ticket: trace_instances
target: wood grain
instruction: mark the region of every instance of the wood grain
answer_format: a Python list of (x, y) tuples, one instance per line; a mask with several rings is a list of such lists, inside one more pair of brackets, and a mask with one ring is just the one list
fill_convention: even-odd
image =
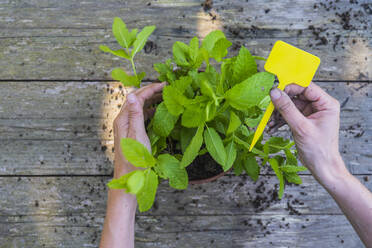
[[(118, 83), (110, 82), (38, 82), (1, 82), (0, 101), (0, 151), (1, 175), (72, 175), (87, 174), (106, 175), (112, 172), (113, 146), (112, 122), (124, 101), (125, 90)], [(372, 112), (372, 86), (367, 83), (319, 82), (318, 84), (334, 97), (339, 100), (342, 106), (341, 117), (340, 150), (350, 170), (357, 174), (372, 174), (372, 166), (370, 153), (372, 144), (371, 140), (372, 134), (371, 126), (372, 120), (372, 115), (368, 114)], [(284, 126), (274, 135), (279, 135), (289, 138), (290, 134), (288, 127)]]
[[(256, 55), (267, 56), (275, 40), (281, 39), (319, 56), (323, 61), (315, 78), (319, 80), (371, 80), (372, 61), (370, 57), (372, 51), (370, 2), (366, 0), (353, 4), (345, 0), (336, 3), (319, 1), (304, 1), (294, 4), (289, 0), (281, 1), (254, 2), (234, 1), (216, 1), (211, 10), (204, 11), (200, 1), (158, 1), (154, 2), (144, 1), (111, 1), (100, 3), (92, 0), (77, 4), (72, 1), (34, 1), (4, 2), (0, 4), (0, 20), (2, 20), (0, 32), (0, 67), (1, 65), (0, 78), (15, 80), (39, 79), (50, 80), (110, 80), (109, 72), (115, 67), (120, 66), (130, 71), (130, 65), (109, 55), (104, 54), (97, 48), (101, 44), (117, 47), (111, 32), (112, 19), (116, 16), (122, 17), (131, 28), (153, 24), (158, 27), (146, 47), (146, 53), (142, 53), (135, 59), (139, 69), (147, 72), (147, 78), (153, 80), (157, 77), (152, 67), (153, 62), (161, 62), (170, 57), (172, 44), (178, 40), (186, 42), (196, 35), (202, 38), (211, 30), (222, 29), (233, 43), (235, 48), (244, 45)], [(236, 54), (236, 48), (231, 54)]]

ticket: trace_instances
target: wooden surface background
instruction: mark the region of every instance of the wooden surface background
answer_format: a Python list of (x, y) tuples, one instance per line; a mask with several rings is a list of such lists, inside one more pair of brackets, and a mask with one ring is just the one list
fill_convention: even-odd
[[(340, 150), (348, 167), (368, 188), (372, 190), (372, 31), (372, 4), (370, 0), (298, 1), (289, 0), (275, 1), (250, 0), (242, 1), (217, 0), (210, 6), (196, 0), (149, 0), (145, 1), (97, 0), (78, 1), (66, 0), (0, 0), (0, 247), (97, 247), (105, 212), (107, 184), (112, 172), (112, 121), (123, 102), (125, 93), (110, 78), (110, 70), (117, 66), (129, 69), (128, 64), (98, 50), (100, 44), (118, 47), (111, 33), (112, 18), (119, 15), (131, 28), (154, 24), (158, 27), (137, 59), (138, 68), (147, 72), (147, 82), (157, 78), (151, 64), (171, 57), (171, 46), (175, 40), (186, 41), (196, 35), (202, 38), (211, 30), (222, 29), (233, 43), (232, 54), (243, 44), (255, 55), (267, 56), (275, 40), (281, 39), (317, 55), (323, 60), (314, 80), (342, 104), (340, 139)], [(363, 247), (361, 242), (330, 196), (314, 180), (307, 172), (303, 176), (304, 185), (298, 186), (287, 186), (285, 196), (280, 202), (272, 198), (278, 182), (270, 170), (264, 170), (260, 180), (255, 183), (245, 176), (228, 175), (212, 183), (190, 187), (184, 191), (177, 191), (162, 183), (159, 189), (155, 206), (151, 211), (136, 215), (136, 247)], [(280, 135), (289, 136), (288, 126), (278, 130)]]

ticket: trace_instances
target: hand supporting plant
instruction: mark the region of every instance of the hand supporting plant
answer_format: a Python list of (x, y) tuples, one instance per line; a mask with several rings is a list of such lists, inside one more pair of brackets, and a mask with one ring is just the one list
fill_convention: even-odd
[[(159, 80), (170, 83), (163, 88), (163, 101), (157, 106), (155, 114), (147, 127), (152, 153), (140, 143), (130, 138), (121, 139), (122, 154), (134, 166), (146, 169), (131, 172), (111, 181), (108, 187), (124, 189), (127, 193), (136, 194), (140, 211), (147, 211), (153, 203), (158, 183), (158, 177), (169, 180), (170, 186), (179, 189), (185, 189), (189, 181), (185, 168), (198, 156), (207, 152), (226, 171), (233, 167), (235, 174), (239, 175), (245, 170), (250, 177), (257, 181), (261, 167), (269, 162), (279, 180), (279, 199), (283, 194), (285, 182), (300, 184), (302, 179), (296, 174), (306, 168), (297, 165), (296, 151), (291, 149), (294, 143), (279, 137), (271, 137), (262, 145), (262, 136), (252, 152), (248, 151), (256, 127), (262, 117), (264, 111), (270, 101), (269, 92), (274, 83), (275, 75), (265, 72), (257, 72), (256, 59), (264, 58), (252, 56), (246, 47), (241, 47), (238, 56), (226, 58), (231, 42), (227, 40), (222, 31), (217, 30), (212, 32), (205, 37), (200, 46), (198, 38), (194, 37), (189, 43), (175, 42), (173, 46), (173, 58), (163, 63), (154, 64), (154, 68), (159, 74)], [(125, 49), (114, 51), (105, 46), (101, 46), (102, 50), (130, 60), (134, 75), (130, 76), (119, 68), (113, 70), (112, 77), (127, 86), (139, 86), (145, 73), (136, 74), (133, 58), (143, 47), (155, 27), (146, 27), (137, 35), (136, 28), (130, 32), (119, 18), (114, 18), (113, 32), (118, 42)], [(212, 64), (212, 58), (220, 65), (217, 69)], [(175, 143), (175, 147), (170, 150), (169, 143)], [(256, 157), (263, 161), (259, 167)]]

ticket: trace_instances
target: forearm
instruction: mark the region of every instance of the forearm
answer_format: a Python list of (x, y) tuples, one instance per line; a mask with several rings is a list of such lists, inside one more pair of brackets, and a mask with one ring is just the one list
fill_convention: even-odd
[(108, 193), (107, 210), (100, 245), (101, 248), (120, 248), (118, 247), (129, 248), (134, 247), (134, 226), (136, 207), (136, 201), (135, 196), (129, 194), (125, 194), (122, 190), (110, 189)]
[(320, 182), (335, 200), (347, 218), (350, 222), (361, 239), (367, 247), (372, 247), (372, 194), (358, 179), (348, 172), (343, 163), (342, 159), (336, 159), (335, 163), (342, 163), (335, 167), (339, 169), (338, 170), (336, 175), (322, 178)]
[[(124, 193), (124, 190), (114, 189), (109, 189), (108, 193), (108, 197), (106, 215), (100, 245), (101, 248), (117, 248), (121, 247), (130, 248), (134, 247), (134, 228), (136, 208), (137, 206), (136, 199), (134, 195)], [(121, 167), (123, 166), (115, 166), (114, 177), (117, 178), (121, 175), (125, 173)]]

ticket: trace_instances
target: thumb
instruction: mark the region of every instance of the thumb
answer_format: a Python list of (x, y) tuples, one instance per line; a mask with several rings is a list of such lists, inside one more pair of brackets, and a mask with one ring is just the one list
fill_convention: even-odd
[(280, 113), (285, 120), (291, 128), (296, 130), (299, 126), (303, 125), (303, 123), (307, 120), (305, 116), (300, 112), (290, 98), (285, 92), (276, 88), (270, 91), (270, 93), (271, 99), (275, 107)]
[(135, 94), (132, 93), (127, 96), (128, 108), (128, 137), (131, 138), (136, 139), (142, 143), (143, 143), (142, 137), (146, 137), (147, 135), (145, 130), (144, 121), (143, 105), (140, 102)]

